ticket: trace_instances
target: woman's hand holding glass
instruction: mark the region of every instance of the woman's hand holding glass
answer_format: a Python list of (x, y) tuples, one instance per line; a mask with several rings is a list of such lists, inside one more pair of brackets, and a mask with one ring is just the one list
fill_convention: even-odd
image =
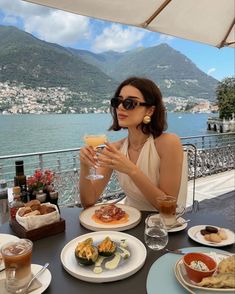
[(130, 174), (136, 167), (137, 166), (133, 163), (123, 154), (112, 144), (106, 142), (105, 147), (102, 151), (98, 156), (99, 164), (99, 166), (104, 167), (112, 168), (113, 169), (126, 174)]
[(85, 137), (84, 135), (84, 140), (87, 146), (81, 149), (80, 152), (80, 162), (90, 167), (90, 171), (88, 176), (86, 178), (90, 180), (95, 180), (102, 179), (105, 177), (102, 175), (100, 175), (96, 173), (97, 163), (97, 155), (96, 151), (99, 146), (104, 144), (105, 143), (107, 139), (105, 135), (86, 135)]

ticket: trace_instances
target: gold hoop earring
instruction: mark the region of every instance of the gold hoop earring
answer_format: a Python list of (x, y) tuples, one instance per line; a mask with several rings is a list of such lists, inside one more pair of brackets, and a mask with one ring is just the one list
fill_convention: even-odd
[(143, 122), (145, 124), (149, 124), (151, 121), (151, 117), (147, 115), (145, 117), (144, 115)]

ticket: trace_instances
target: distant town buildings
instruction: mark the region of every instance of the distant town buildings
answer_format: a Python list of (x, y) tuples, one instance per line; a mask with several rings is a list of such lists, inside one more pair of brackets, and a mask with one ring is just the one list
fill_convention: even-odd
[[(14, 84), (6, 82), (0, 84), (0, 113), (5, 114), (31, 114), (54, 113), (105, 113), (109, 112), (109, 100), (106, 98), (98, 102), (94, 103), (94, 99), (85, 92), (74, 92), (64, 87), (55, 87), (47, 88), (43, 87), (29, 88), (22, 84)], [(202, 112), (213, 112), (218, 111), (218, 107), (207, 100), (191, 97), (187, 98), (181, 97), (166, 97), (164, 101), (168, 111), (179, 111)]]

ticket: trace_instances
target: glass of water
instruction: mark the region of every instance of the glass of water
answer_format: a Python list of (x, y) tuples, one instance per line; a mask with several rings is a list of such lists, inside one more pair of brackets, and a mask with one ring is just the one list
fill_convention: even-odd
[(160, 217), (159, 214), (151, 214), (146, 218), (145, 223), (145, 227), (144, 236), (146, 245), (151, 249), (156, 250), (160, 250), (167, 246), (168, 240), (168, 233), (164, 223)]

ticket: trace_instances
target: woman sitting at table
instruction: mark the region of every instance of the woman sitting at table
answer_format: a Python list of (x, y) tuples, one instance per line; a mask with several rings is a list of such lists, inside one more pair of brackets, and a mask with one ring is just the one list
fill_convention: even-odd
[[(121, 129), (128, 129), (128, 137), (113, 143), (106, 143), (106, 147), (97, 155), (91, 146), (83, 147), (80, 152), (80, 177), (79, 181), (80, 197), (83, 207), (88, 207), (94, 205), (103, 191), (109, 180), (113, 171), (117, 172), (120, 185), (126, 194), (125, 204), (135, 207), (140, 210), (146, 210), (151, 211), (156, 210), (157, 206), (156, 199), (163, 195), (170, 195), (177, 198), (180, 188), (183, 157), (183, 150), (179, 138), (174, 134), (164, 133), (167, 127), (165, 108), (163, 104), (162, 95), (158, 87), (150, 79), (135, 77), (131, 77), (121, 83), (117, 89), (114, 96), (111, 100), (111, 113), (113, 118), (113, 122), (109, 130), (117, 131)], [(91, 181), (85, 178), (89, 172), (91, 166), (98, 167), (97, 171), (105, 177), (101, 180)]]

